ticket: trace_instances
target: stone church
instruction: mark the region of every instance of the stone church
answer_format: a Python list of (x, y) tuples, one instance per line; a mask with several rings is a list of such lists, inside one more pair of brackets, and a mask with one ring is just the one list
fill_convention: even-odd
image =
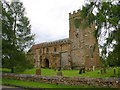
[(75, 24), (75, 21), (80, 21), (81, 17), (80, 16), (80, 10), (76, 11), (78, 12), (73, 11), (73, 13), (69, 13), (69, 38), (67, 38), (50, 42), (46, 42), (34, 45), (32, 47), (28, 53), (27, 56), (29, 60), (33, 61), (35, 67), (41, 67), (46, 68), (44, 67), (51, 68), (58, 68), (60, 67), (64, 69), (69, 69), (73, 68), (78, 69), (83, 66), (87, 68), (90, 68), (94, 66), (97, 67), (99, 66), (100, 62), (99, 52), (98, 43), (95, 37), (94, 36), (95, 26), (93, 25), (90, 27), (86, 27), (88, 28), (82, 29), (79, 25), (78, 28)]

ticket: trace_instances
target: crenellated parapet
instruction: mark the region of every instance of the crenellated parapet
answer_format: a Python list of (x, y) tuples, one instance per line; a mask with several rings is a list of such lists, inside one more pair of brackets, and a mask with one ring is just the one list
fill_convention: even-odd
[(73, 11), (73, 13), (69, 13), (69, 18), (81, 17), (80, 16), (80, 9), (76, 11)]

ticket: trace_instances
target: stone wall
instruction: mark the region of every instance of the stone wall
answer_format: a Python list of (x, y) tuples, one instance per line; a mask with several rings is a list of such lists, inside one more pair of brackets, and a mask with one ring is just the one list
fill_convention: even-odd
[[(71, 52), (69, 51), (70, 49), (70, 42), (68, 38), (64, 39), (58, 40), (55, 41), (42, 43), (35, 45), (31, 48), (31, 52), (29, 52), (27, 56), (29, 57), (29, 53), (34, 52), (33, 54), (34, 64), (35, 67), (43, 67), (43, 68), (47, 66), (50, 68), (56, 68), (60, 67), (60, 61), (62, 65), (64, 64), (64, 65), (63, 67), (61, 66), (62, 68), (66, 67), (70, 66), (69, 67), (71, 66), (68, 64), (67, 65), (65, 64), (64, 63), (68, 62), (69, 57), (67, 57), (68, 55), (64, 58), (65, 57), (61, 58), (60, 55), (61, 57), (61, 53), (67, 52), (65, 53)], [(48, 60), (48, 63), (46, 63), (46, 60)], [(46, 65), (47, 64), (49, 65)]]
[(34, 75), (20, 74), (4, 73), (3, 72), (2, 77), (5, 78), (19, 80), (31, 81), (42, 82), (55, 84), (59, 85), (57, 84), (72, 85), (86, 85), (90, 86), (89, 85), (97, 87), (106, 87), (115, 88), (119, 88), (120, 84), (120, 78), (90, 78), (74, 77), (70, 77), (54, 76), (48, 76)]

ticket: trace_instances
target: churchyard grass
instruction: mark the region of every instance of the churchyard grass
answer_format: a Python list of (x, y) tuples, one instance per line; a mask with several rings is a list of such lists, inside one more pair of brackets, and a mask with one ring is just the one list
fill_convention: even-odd
[(50, 84), (39, 82), (34, 82), (30, 81), (32, 82), (26, 81), (17, 80), (7, 79), (2, 79), (2, 84), (5, 85), (12, 85), (26, 88), (94, 88), (94, 86), (74, 86), (68, 85), (70, 86), (66, 85), (60, 85), (54, 84)]
[[(100, 69), (96, 69), (95, 71), (86, 71), (85, 73), (79, 74), (79, 70), (61, 70), (63, 74), (63, 76), (74, 77), (78, 77), (76, 76), (80, 77), (84, 77), (99, 78), (103, 78), (114, 77), (118, 77), (118, 67), (114, 67), (116, 68), (116, 75), (114, 75), (114, 68), (106, 68), (106, 73), (101, 74)], [(46, 76), (56, 76), (57, 70), (56, 71), (53, 69), (42, 68), (41, 71), (41, 75)], [(35, 68), (31, 69), (30, 69), (23, 71), (25, 72), (20, 72), (16, 74), (35, 74)], [(1, 71), (6, 72), (10, 72), (10, 70), (8, 69), (4, 69)], [(120, 67), (119, 68), (120, 70)]]
[(4, 72), (7, 73), (11, 72), (11, 70), (7, 68), (0, 68), (0, 72)]
[[(114, 77), (114, 70), (113, 69), (115, 68), (107, 68), (106, 71), (106, 73), (101, 74), (100, 69), (98, 69), (94, 71), (88, 71), (84, 73), (80, 74), (79, 75), (79, 70), (61, 70), (63, 74), (63, 76), (73, 77), (77, 76), (82, 77), (86, 77), (97, 78), (101, 78)], [(52, 69), (43, 69), (42, 67), (41, 71), (41, 75), (46, 76), (56, 76), (57, 70), (56, 71)], [(25, 74), (35, 74), (35, 69), (29, 69), (31, 70), (27, 70), (21, 73)], [(116, 68), (116, 73), (115, 77), (117, 77), (118, 73), (118, 68)]]
[[(16, 80), (2, 78), (2, 84), (5, 85), (12, 85), (28, 88), (96, 88), (93, 86), (78, 86), (62, 85), (50, 84), (39, 82), (26, 81)], [(116, 75), (114, 75), (114, 68), (106, 68), (106, 73), (101, 74), (100, 71), (100, 69), (98, 69), (94, 71), (88, 71), (84, 73), (80, 74), (79, 75), (79, 70), (61, 70), (63, 74), (63, 76), (72, 77), (83, 77), (98, 78), (103, 78), (116, 77), (117, 79), (118, 75), (118, 66), (116, 69)], [(43, 69), (42, 67), (41, 72), (42, 76), (56, 76), (57, 70), (56, 71), (53, 69)], [(37, 69), (34, 68), (33, 69), (25, 70), (24, 72), (20, 72), (16, 74), (35, 74), (35, 70)], [(11, 70), (7, 69), (3, 68), (5, 69), (0, 69), (1, 70), (3, 71), (1, 72), (5, 72), (9, 73), (10, 71)], [(119, 68), (120, 70), (120, 67)]]

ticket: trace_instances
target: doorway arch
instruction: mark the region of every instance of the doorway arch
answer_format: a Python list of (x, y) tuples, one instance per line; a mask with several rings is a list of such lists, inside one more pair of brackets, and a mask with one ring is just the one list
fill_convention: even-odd
[(49, 68), (49, 61), (46, 57), (45, 62), (45, 67), (48, 68)]

